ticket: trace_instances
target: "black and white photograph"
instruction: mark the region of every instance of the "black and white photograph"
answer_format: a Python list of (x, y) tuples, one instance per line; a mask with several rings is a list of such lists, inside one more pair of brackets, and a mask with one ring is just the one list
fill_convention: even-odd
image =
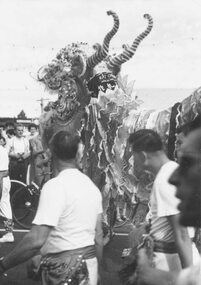
[(1, 100), (0, 109), (0, 285), (181, 285), (201, 285), (201, 64), (201, 0), (4, 0), (0, 0), (0, 96)]

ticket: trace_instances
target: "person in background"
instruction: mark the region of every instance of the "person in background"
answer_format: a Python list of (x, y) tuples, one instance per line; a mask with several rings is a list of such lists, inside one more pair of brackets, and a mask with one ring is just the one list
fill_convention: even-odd
[(14, 131), (15, 127), (15, 123), (11, 121), (7, 121), (5, 124), (4, 129), (6, 134), (7, 129), (8, 130), (13, 129)]
[[(69, 133), (65, 131), (59, 131), (53, 138), (51, 144), (52, 160), (55, 177), (51, 179), (43, 186), (39, 200), (38, 208), (33, 223), (31, 230), (25, 236), (15, 249), (1, 259), (0, 264), (0, 273), (27, 260), (36, 254), (40, 250), (42, 256), (41, 265), (43, 285), (52, 284), (58, 285), (67, 282), (68, 276), (67, 269), (71, 271), (80, 255), (84, 257), (87, 267), (89, 280), (83, 284), (97, 285), (98, 281), (98, 269), (101, 262), (103, 246), (102, 229), (102, 197), (100, 192), (91, 179), (79, 170), (77, 164), (77, 155), (80, 140), (78, 136), (73, 136)], [(87, 275), (86, 270), (83, 276)]]
[(5, 231), (5, 235), (3, 235), (0, 239), (0, 243), (9, 242), (14, 242), (13, 229), (14, 224), (13, 223), (12, 216), (12, 212), (10, 202), (10, 187), (11, 185), (9, 176), (8, 171), (9, 160), (7, 151), (5, 147), (4, 148), (5, 142), (6, 142), (4, 137), (0, 136), (0, 215), (3, 220)]
[(11, 139), (15, 136), (15, 130), (13, 129), (8, 129), (6, 132), (6, 138), (7, 136), (6, 141), (6, 147), (9, 152), (10, 143)]
[(6, 132), (7, 138), (10, 139), (15, 136), (15, 130), (13, 129), (8, 129)]
[(23, 136), (24, 132), (24, 126), (21, 124), (17, 124), (16, 127), (16, 132), (15, 130), (16, 135), (10, 140), (8, 150), (9, 148), (9, 153), (10, 163), (9, 168), (10, 178), (13, 179), (19, 180), (25, 183), (26, 183), (27, 168), (28, 166), (30, 154), (30, 148), (28, 139)]
[(3, 136), (6, 140), (6, 145), (7, 143), (7, 138), (8, 140), (7, 131), (10, 130), (14, 130), (15, 129), (15, 125), (14, 122), (10, 121), (7, 121), (4, 126), (3, 131), (2, 129), (1, 136)]
[(37, 136), (38, 134), (38, 126), (36, 124), (32, 123), (28, 126), (29, 135), (27, 137), (29, 140)]
[(40, 134), (37, 134), (37, 135), (29, 139), (31, 155), (30, 164), (30, 184), (33, 180), (40, 187), (42, 182), (46, 182), (50, 177), (50, 157), (51, 155), (48, 150), (45, 151), (43, 147)]
[[(187, 227), (192, 227), (201, 228), (201, 181), (200, 177), (201, 169), (201, 128), (200, 128), (191, 132), (185, 137), (179, 152), (178, 157), (179, 166), (170, 177), (169, 182), (177, 188), (176, 195), (180, 201), (178, 205), (180, 212), (180, 216), (179, 221), (182, 226)], [(139, 251), (138, 266), (138, 278), (140, 285), (201, 285), (201, 255), (197, 263), (182, 270), (178, 275), (174, 272), (166, 272), (162, 270), (158, 270), (151, 267), (145, 251), (143, 248)]]
[(154, 174), (155, 176), (150, 199), (151, 209), (151, 234), (154, 240), (154, 263), (156, 268), (168, 271), (176, 271), (178, 272), (183, 268), (190, 266), (193, 262), (192, 257), (192, 243), (190, 239), (186, 228), (180, 225), (179, 220), (180, 212), (177, 208), (179, 203), (179, 199), (175, 197), (176, 188), (168, 182), (169, 179), (174, 170), (178, 167), (177, 163), (169, 160), (164, 150), (163, 144), (159, 135), (155, 131), (148, 129), (142, 129), (130, 135), (129, 142), (132, 148), (134, 159), (143, 164), (143, 168)]
[(3, 127), (0, 127), (0, 136), (4, 136), (4, 132)]

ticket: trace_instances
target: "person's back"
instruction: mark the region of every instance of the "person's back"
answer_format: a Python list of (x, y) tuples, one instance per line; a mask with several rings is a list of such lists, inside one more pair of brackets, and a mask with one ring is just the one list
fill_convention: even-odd
[(98, 271), (102, 256), (103, 244), (102, 221), (102, 198), (98, 189), (92, 181), (84, 174), (78, 170), (77, 158), (79, 151), (80, 138), (65, 131), (60, 131), (52, 137), (50, 148), (52, 156), (52, 162), (54, 178), (45, 183), (41, 191), (38, 208), (34, 219), (32, 228), (18, 245), (18, 248), (5, 257), (0, 262), (0, 272), (17, 265), (31, 258), (40, 251), (42, 255), (40, 266), (42, 278), (42, 284), (47, 285), (52, 284), (57, 285), (67, 283), (71, 278), (72, 284), (76, 279), (76, 284), (84, 284), (97, 285), (98, 281)]
[[(100, 261), (102, 254), (102, 197), (100, 191), (90, 179), (78, 169), (77, 161), (80, 139), (75, 136), (71, 136), (68, 132), (62, 131), (54, 136), (50, 147), (52, 155), (53, 171), (55, 177), (50, 180), (43, 186), (36, 215), (33, 224), (40, 226), (46, 225), (51, 228), (46, 240), (41, 248), (42, 260), (42, 267), (44, 284), (60, 284), (61, 279), (65, 277), (67, 273), (63, 265), (65, 262), (67, 268), (75, 265), (69, 265), (73, 260), (77, 260), (79, 255), (84, 256), (87, 266), (91, 285), (97, 284), (98, 272), (98, 261)], [(56, 265), (62, 273), (58, 276), (52, 267), (52, 263)], [(48, 276), (46, 273), (48, 269)]]
[[(101, 195), (99, 190), (91, 180), (84, 174), (75, 168), (67, 169), (59, 173), (57, 177), (50, 180), (44, 185), (41, 196), (41, 203), (43, 203), (43, 196), (46, 197), (46, 191), (48, 196), (48, 204), (47, 202), (45, 211), (49, 215), (41, 216), (44, 211), (40, 213), (40, 203), (39, 206), (39, 210), (33, 222), (34, 223), (38, 224), (38, 222), (46, 224), (45, 216), (48, 218), (48, 224), (54, 227), (41, 251), (43, 255), (50, 253), (79, 248), (94, 245), (95, 228), (96, 224), (97, 215), (102, 212), (101, 203)], [(48, 209), (52, 202), (55, 205), (53, 209)], [(57, 217), (59, 212), (59, 218)]]

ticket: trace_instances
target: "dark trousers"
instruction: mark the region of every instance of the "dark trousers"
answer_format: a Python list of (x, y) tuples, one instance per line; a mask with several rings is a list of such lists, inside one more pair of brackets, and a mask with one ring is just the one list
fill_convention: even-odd
[(9, 167), (9, 171), (10, 179), (13, 179), (21, 181), (25, 183), (26, 183), (27, 169), (28, 165), (28, 161), (26, 160), (20, 160), (20, 161), (16, 159), (12, 158), (10, 160)]

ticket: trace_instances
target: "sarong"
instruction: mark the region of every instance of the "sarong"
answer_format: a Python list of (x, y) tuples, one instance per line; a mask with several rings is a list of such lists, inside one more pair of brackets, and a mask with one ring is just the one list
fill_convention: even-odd
[(49, 254), (42, 258), (41, 262), (42, 284), (45, 285), (89, 285), (97, 285), (97, 271), (98, 265), (97, 260), (95, 256), (95, 246), (89, 246), (87, 247), (81, 248), (73, 250), (69, 250), (62, 252), (54, 254)]

